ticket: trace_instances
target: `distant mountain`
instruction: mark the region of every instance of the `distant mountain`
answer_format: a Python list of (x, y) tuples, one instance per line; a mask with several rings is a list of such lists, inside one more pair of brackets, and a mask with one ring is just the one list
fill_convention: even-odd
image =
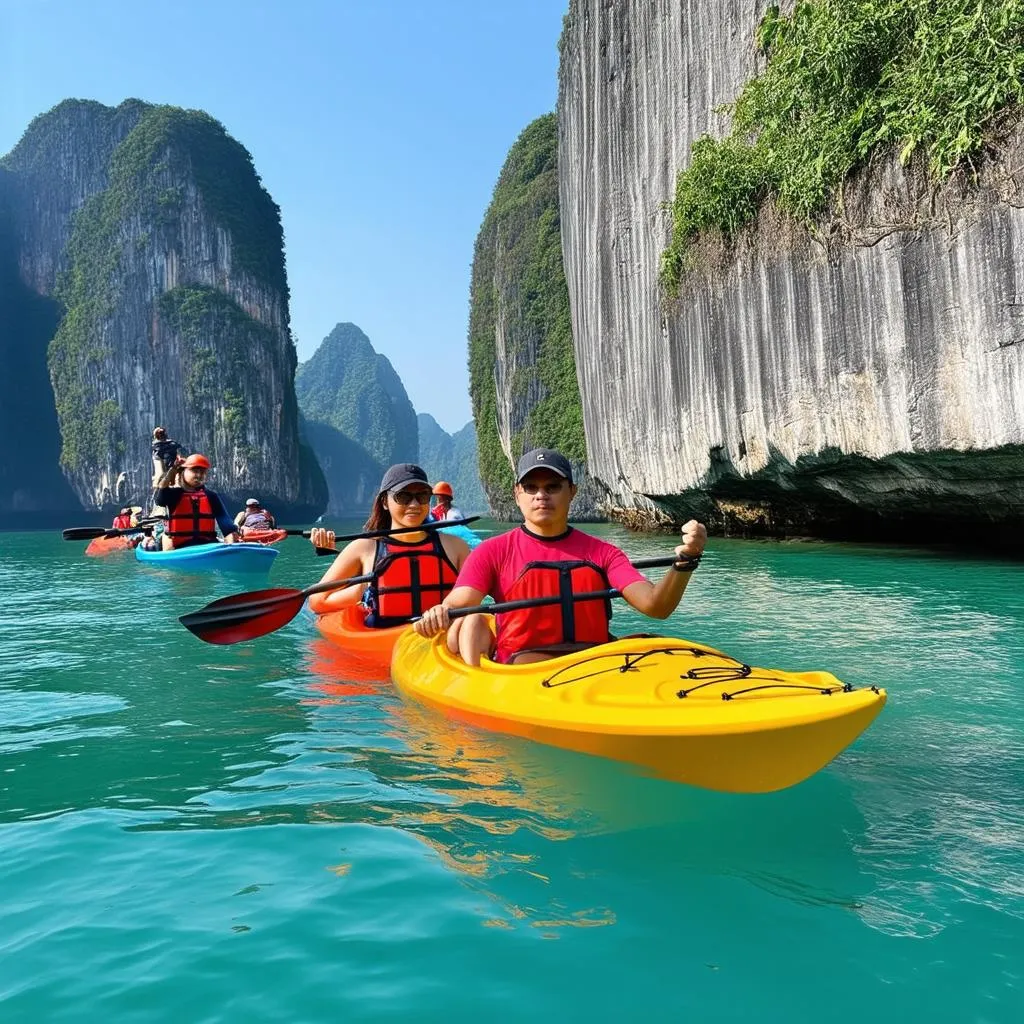
[(445, 432), (431, 415), (422, 412), (417, 416), (420, 446), (420, 462), (432, 481), (445, 480), (451, 484), (454, 492), (454, 504), (466, 514), (488, 511), (487, 500), (479, 476), (475, 427), (472, 420), (452, 436)]
[(309, 361), (298, 365), (295, 377), (296, 392), (300, 408), (307, 419), (328, 424), (359, 444), (383, 465), (401, 461), (416, 461), (418, 454), (418, 433), (415, 413), (401, 380), (386, 357), (376, 352), (369, 339), (359, 327), (350, 323), (339, 323), (323, 341)]
[(367, 513), (384, 468), (395, 462), (418, 461), (419, 441), (416, 414), (398, 375), (386, 357), (376, 352), (364, 332), (352, 323), (338, 323), (307, 362), (298, 365), (295, 377), (296, 396), (304, 420), (303, 432), (323, 468), (329, 492), (328, 512), (337, 516)]

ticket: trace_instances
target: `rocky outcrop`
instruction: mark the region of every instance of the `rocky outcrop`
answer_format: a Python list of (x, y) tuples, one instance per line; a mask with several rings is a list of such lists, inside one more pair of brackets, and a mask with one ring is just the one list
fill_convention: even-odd
[(472, 421), (452, 435), (448, 434), (430, 414), (420, 413), (417, 418), (419, 431), (420, 463), (432, 482), (443, 480), (451, 484), (454, 492), (454, 505), (467, 514), (485, 512), (488, 508), (487, 499), (479, 478), (475, 427)]
[(612, 4), (572, 0), (562, 42), (559, 95), (559, 158), (563, 245), (590, 468), (623, 509), (667, 510), (675, 519), (697, 510), (726, 526), (877, 535), (896, 522), (918, 536), (954, 522), (1012, 524), (1024, 518), (1024, 177), (1020, 131), (1014, 131), (982, 162), (977, 184), (962, 176), (936, 188), (914, 161), (904, 169), (892, 153), (881, 154), (844, 186), (840, 212), (822, 218), (812, 233), (766, 208), (730, 247), (705, 238), (674, 302), (659, 287), (659, 262), (669, 240), (674, 182), (699, 135), (724, 129), (720, 106), (732, 100), (758, 67), (752, 36), (768, 2), (627, 0)]
[(368, 512), (384, 469), (392, 463), (418, 460), (419, 444), (416, 414), (399, 377), (386, 357), (377, 353), (364, 333), (353, 323), (338, 323), (309, 360), (297, 367), (295, 386), (309, 441), (323, 467), (329, 490), (328, 511), (336, 516)]
[(315, 514), (314, 473), (302, 470), (293, 382), (296, 359), (290, 332), (279, 209), (260, 184), (248, 152), (207, 114), (130, 101), (114, 109), (90, 102), (67, 101), (34, 122), (4, 163), (15, 183), (12, 210), (21, 282), (35, 294), (57, 299), (65, 313), (48, 349), (48, 364), (61, 435), (60, 463), (82, 506), (104, 506), (149, 495), (150, 472), (149, 444), (153, 427), (160, 423), (192, 450), (205, 452), (215, 464), (214, 486), (233, 498), (255, 489), (278, 509)]
[(480, 474), (492, 514), (505, 520), (519, 517), (512, 495), (514, 465), (524, 451), (534, 447), (559, 448), (572, 462), (580, 490), (573, 506), (574, 519), (596, 518), (603, 491), (588, 476), (567, 293), (562, 264), (558, 189), (557, 124), (554, 114), (538, 118), (523, 131), (508, 154), (476, 241), (472, 272), (470, 322), (470, 386), (477, 437)]

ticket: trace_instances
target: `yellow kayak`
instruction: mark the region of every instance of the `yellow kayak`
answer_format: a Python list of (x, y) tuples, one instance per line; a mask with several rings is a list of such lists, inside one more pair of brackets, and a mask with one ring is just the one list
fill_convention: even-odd
[(857, 738), (882, 710), (887, 693), (874, 687), (855, 690), (825, 671), (796, 673), (750, 667), (713, 648), (680, 639), (660, 637), (626, 638), (549, 661), (515, 666), (485, 661), (475, 670), (447, 651), (443, 635), (427, 641), (409, 628), (397, 640), (391, 666), (392, 679), (405, 693), (458, 719), (488, 729), (586, 753), (632, 763), (661, 778), (728, 792), (769, 792), (799, 783), (828, 763)]

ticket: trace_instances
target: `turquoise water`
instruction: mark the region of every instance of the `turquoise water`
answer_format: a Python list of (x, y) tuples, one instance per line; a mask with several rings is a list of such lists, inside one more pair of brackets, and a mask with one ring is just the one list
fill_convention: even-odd
[[(885, 685), (890, 703), (867, 733), (831, 766), (797, 788), (765, 796), (723, 795), (638, 777), (623, 766), (459, 727), (398, 698), (387, 682), (346, 679), (305, 613), (284, 629), (251, 644), (213, 648), (182, 630), (175, 617), (226, 594), (262, 585), (244, 577), (188, 576), (139, 566), (128, 558), (91, 559), (55, 534), (0, 534), (0, 1020), (262, 1021), (610, 1019), (692, 1021), (1020, 1021), (1024, 1009), (1024, 566), (884, 548), (713, 540), (671, 629), (756, 664), (831, 671), (851, 683)], [(276, 585), (306, 587), (325, 567), (298, 538), (286, 540), (269, 578)], [(637, 557), (665, 553), (668, 541), (599, 527)], [(616, 626), (638, 629), (644, 620), (620, 612)]]

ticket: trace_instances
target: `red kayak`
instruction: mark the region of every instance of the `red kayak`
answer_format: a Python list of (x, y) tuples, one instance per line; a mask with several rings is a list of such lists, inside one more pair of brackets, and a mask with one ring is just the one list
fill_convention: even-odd
[(287, 531), (283, 529), (262, 530), (252, 529), (247, 529), (243, 527), (241, 531), (242, 538), (245, 542), (252, 543), (272, 544), (278, 542), (287, 536)]
[(100, 537), (93, 539), (85, 549), (85, 555), (93, 557), (108, 555), (132, 550), (140, 536), (132, 538), (127, 536), (117, 536), (115, 537)]

